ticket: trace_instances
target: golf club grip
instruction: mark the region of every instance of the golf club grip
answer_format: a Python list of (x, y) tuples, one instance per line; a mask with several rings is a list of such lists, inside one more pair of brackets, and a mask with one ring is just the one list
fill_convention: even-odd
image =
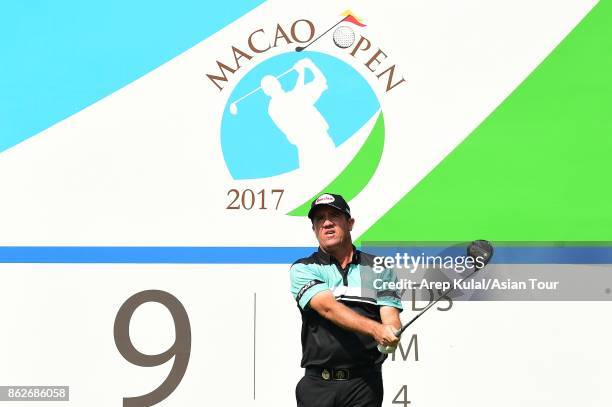
[[(393, 346), (385, 345), (378, 344), (377, 347), (380, 353), (386, 354), (393, 353), (395, 350), (397, 346)], [(400, 338), (403, 331), (401, 329), (395, 331), (394, 334), (397, 338)]]
[(380, 343), (377, 347), (380, 353), (387, 354), (393, 353), (395, 351), (396, 347), (397, 346), (388, 346), (380, 345)]

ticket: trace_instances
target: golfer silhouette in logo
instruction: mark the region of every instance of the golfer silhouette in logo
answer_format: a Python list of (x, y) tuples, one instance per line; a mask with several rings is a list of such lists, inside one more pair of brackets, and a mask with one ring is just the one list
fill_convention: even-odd
[[(298, 74), (295, 85), (291, 91), (284, 91), (280, 83), (276, 77), (268, 75), (261, 79), (261, 90), (270, 97), (268, 109), (268, 114), (280, 131), (284, 133), (290, 143), (294, 144), (298, 150), (299, 168), (310, 167), (321, 163), (321, 159), (326, 158), (332, 154), (335, 149), (335, 145), (328, 132), (329, 126), (326, 120), (314, 105), (327, 88), (327, 82), (325, 76), (310, 59), (305, 58), (296, 62), (293, 68)], [(310, 82), (305, 83), (305, 69), (310, 70), (314, 77)]]

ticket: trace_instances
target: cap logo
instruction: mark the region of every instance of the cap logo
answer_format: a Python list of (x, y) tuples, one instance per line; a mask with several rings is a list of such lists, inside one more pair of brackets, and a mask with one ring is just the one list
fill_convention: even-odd
[(315, 200), (315, 205), (322, 204), (327, 204), (335, 201), (335, 199), (332, 195), (328, 194), (324, 194)]

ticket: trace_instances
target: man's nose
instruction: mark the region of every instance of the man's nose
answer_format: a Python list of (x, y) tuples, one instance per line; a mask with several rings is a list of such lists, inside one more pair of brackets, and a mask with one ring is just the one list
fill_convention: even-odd
[(326, 217), (323, 222), (323, 227), (327, 227), (335, 225), (334, 224), (330, 217)]

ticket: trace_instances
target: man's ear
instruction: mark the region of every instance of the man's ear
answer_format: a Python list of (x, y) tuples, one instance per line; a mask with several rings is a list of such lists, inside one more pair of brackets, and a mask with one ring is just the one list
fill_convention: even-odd
[(355, 219), (354, 218), (350, 218), (348, 222), (349, 226), (349, 231), (352, 231), (355, 221)]

